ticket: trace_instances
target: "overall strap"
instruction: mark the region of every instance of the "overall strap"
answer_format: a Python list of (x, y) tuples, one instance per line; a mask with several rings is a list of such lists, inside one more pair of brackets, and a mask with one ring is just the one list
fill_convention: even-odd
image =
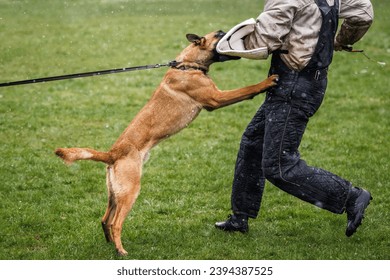
[(338, 23), (339, 5), (339, 1), (335, 0), (333, 6), (329, 6), (326, 0), (315, 0), (316, 3), (321, 13), (322, 18), (322, 22), (319, 34), (319, 38), (315, 50), (309, 63), (304, 70), (311, 70), (324, 69), (328, 67), (332, 61), (334, 49), (334, 39), (337, 31)]

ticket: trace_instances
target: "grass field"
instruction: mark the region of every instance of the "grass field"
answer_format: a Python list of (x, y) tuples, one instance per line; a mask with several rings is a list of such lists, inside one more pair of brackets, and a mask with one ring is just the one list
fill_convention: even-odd
[[(374, 60), (385, 62), (387, 66), (381, 66), (360, 54), (336, 53), (329, 75), (329, 85), (323, 106), (309, 124), (301, 146), (302, 157), (310, 164), (330, 170), (371, 191), (374, 199), (367, 211), (363, 225), (353, 237), (345, 238), (346, 216), (333, 214), (300, 201), (267, 183), (260, 216), (250, 222), (251, 230), (247, 235), (223, 233), (214, 229), (214, 223), (230, 214), (230, 194), (234, 163), (241, 135), (246, 125), (264, 100), (263, 96), (210, 113), (204, 112), (184, 131), (162, 143), (152, 151), (151, 157), (145, 166), (141, 194), (125, 224), (122, 239), (131, 259), (390, 259), (390, 191), (389, 187), (390, 115), (390, 22), (388, 18), (390, 5), (388, 1), (372, 0), (375, 7), (375, 22), (366, 37), (356, 45)], [(53, 153), (55, 147), (86, 146), (107, 150), (147, 100), (164, 75), (165, 69), (160, 69), (98, 77), (5, 88), (0, 88), (0, 176), (3, 182), (0, 187), (0, 259), (117, 259), (112, 246), (106, 243), (99, 222), (106, 206), (105, 167), (100, 163), (81, 162), (67, 168)], [(14, 1), (0, 0), (0, 82), (96, 70), (166, 62), (173, 59), (187, 43), (184, 35), (189, 32), (203, 34), (220, 29), (226, 30), (244, 19), (258, 16), (264, 1), (244, 0), (240, 1), (224, 0), (210, 1), (152, 0)], [(255, 83), (267, 75), (269, 61), (240, 60), (212, 66), (210, 74), (221, 89), (231, 89)]]

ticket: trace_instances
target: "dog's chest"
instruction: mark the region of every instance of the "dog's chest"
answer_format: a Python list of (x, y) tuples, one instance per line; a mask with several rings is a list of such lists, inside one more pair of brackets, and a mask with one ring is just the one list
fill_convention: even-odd
[(168, 97), (163, 101), (164, 113), (166, 119), (167, 117), (167, 122), (176, 132), (186, 127), (190, 123), (197, 117), (201, 110), (201, 105), (196, 101), (183, 92), (178, 91), (174, 91), (168, 88), (169, 89), (165, 89), (165, 93)]

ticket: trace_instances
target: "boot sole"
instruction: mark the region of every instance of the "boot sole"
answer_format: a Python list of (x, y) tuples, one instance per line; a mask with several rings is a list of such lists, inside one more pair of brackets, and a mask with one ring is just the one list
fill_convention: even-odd
[(215, 228), (216, 228), (223, 231), (228, 232), (236, 232), (247, 233), (249, 230), (249, 228), (245, 228), (235, 227), (231, 226), (231, 227), (220, 225), (215, 224)]

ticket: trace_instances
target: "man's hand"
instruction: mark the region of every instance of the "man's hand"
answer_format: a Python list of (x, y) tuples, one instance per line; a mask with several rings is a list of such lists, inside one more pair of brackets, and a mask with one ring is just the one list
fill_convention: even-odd
[(340, 44), (337, 40), (335, 40), (334, 45), (334, 50), (337, 51), (344, 51), (342, 50), (350, 52), (353, 49), (352, 46), (348, 45), (344, 45)]

